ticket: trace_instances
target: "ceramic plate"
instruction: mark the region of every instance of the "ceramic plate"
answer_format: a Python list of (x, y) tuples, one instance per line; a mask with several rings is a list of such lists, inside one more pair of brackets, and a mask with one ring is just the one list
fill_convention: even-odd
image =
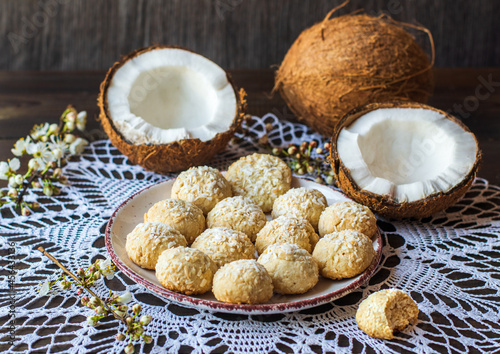
[[(106, 247), (115, 265), (134, 281), (152, 291), (170, 300), (186, 306), (214, 311), (241, 314), (268, 314), (295, 311), (313, 307), (326, 303), (341, 297), (351, 292), (366, 282), (374, 273), (381, 258), (382, 246), (380, 231), (373, 237), (373, 246), (376, 252), (373, 262), (363, 273), (353, 278), (336, 281), (320, 277), (319, 281), (315, 287), (304, 294), (296, 295), (283, 295), (275, 294), (268, 303), (255, 305), (235, 304), (224, 303), (216, 300), (211, 292), (196, 296), (189, 296), (173, 292), (164, 288), (156, 278), (154, 271), (140, 268), (128, 258), (125, 248), (126, 236), (133, 230), (135, 226), (143, 221), (143, 216), (152, 205), (158, 201), (170, 198), (170, 193), (174, 180), (172, 179), (149, 187), (130, 197), (118, 207), (111, 217), (107, 225), (105, 236)], [(323, 193), (327, 199), (329, 205), (335, 202), (349, 200), (346, 196), (326, 186), (302, 179), (294, 178), (291, 187), (303, 187), (317, 189)]]

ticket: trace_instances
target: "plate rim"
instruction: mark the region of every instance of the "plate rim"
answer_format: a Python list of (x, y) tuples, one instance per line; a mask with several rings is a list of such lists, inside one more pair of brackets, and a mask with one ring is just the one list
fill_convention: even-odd
[[(118, 213), (139, 195), (151, 188), (156, 187), (162, 184), (170, 183), (176, 177), (171, 177), (166, 180), (150, 185), (131, 195), (124, 200), (114, 211), (106, 224), (105, 233), (105, 244), (107, 251), (116, 267), (123, 272), (136, 283), (161, 296), (169, 300), (194, 308), (222, 312), (240, 314), (268, 314), (288, 312), (303, 310), (324, 304), (330, 302), (346, 295), (361, 286), (372, 277), (376, 270), (381, 259), (383, 247), (381, 233), (377, 225), (377, 232), (372, 238), (372, 242), (376, 241), (378, 245), (374, 259), (367, 269), (360, 274), (357, 279), (344, 287), (328, 293), (311, 298), (288, 302), (278, 303), (250, 304), (236, 304), (198, 298), (174, 292), (151, 282), (135, 272), (122, 262), (120, 258), (114, 250), (111, 238), (111, 231)], [(315, 184), (317, 183), (307, 179), (293, 176), (293, 178)], [(353, 200), (339, 191), (332, 189), (334, 191), (341, 194), (348, 199)]]

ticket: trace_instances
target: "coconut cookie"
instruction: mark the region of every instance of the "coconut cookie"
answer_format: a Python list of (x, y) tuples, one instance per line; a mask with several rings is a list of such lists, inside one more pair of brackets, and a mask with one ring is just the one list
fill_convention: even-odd
[(263, 254), (259, 257), (258, 262), (264, 266), (273, 280), (274, 291), (283, 294), (301, 294), (306, 292), (315, 286), (318, 281), (319, 273), (318, 266), (309, 253), (305, 250), (294, 244), (274, 244), (267, 247)]
[(180, 173), (173, 184), (171, 192), (171, 197), (188, 201), (199, 207), (205, 215), (219, 202), (224, 199), (232, 196), (231, 185), (217, 169), (207, 166), (200, 166), (196, 167), (192, 167), (185, 171)]
[(414, 324), (417, 322), (419, 310), (416, 304), (408, 294), (400, 290), (393, 289), (382, 290), (372, 294), (362, 301), (356, 313), (356, 320), (359, 328), (372, 337), (384, 339), (394, 339), (394, 331), (401, 331), (409, 324)]
[(269, 245), (274, 244), (290, 243), (295, 244), (304, 249), (311, 254), (315, 246), (318, 241), (319, 237), (316, 233), (311, 225), (306, 220), (293, 217), (281, 216), (267, 223), (257, 235), (255, 246), (259, 254), (262, 254)]
[(272, 217), (276, 218), (282, 215), (293, 216), (299, 218), (301, 217), (306, 219), (311, 224), (315, 230), (318, 230), (318, 224), (320, 216), (327, 206), (327, 201), (324, 195), (319, 191), (315, 189), (307, 189), (302, 187), (300, 188), (293, 188), (291, 189), (283, 195), (279, 196), (274, 202), (272, 212)]
[(208, 228), (219, 227), (227, 227), (245, 233), (253, 243), (254, 242), (257, 234), (267, 222), (267, 219), (261, 208), (251, 200), (240, 196), (234, 196), (236, 197), (227, 198), (218, 203), (208, 214), (206, 220)]
[(210, 257), (215, 263), (219, 267), (236, 260), (243, 259), (255, 259), (255, 247), (246, 234), (224, 227), (217, 227), (215, 228), (210, 228), (206, 230), (196, 238), (196, 239), (190, 247), (198, 249)]
[(321, 236), (334, 232), (351, 229), (361, 232), (371, 238), (377, 232), (376, 218), (369, 208), (355, 202), (347, 201), (332, 204), (324, 210), (319, 219), (318, 229)]
[(213, 279), (213, 290), (214, 296), (220, 301), (241, 304), (252, 304), (263, 303), (269, 300), (273, 294), (273, 288), (272, 279), (264, 267), (255, 260), (239, 260), (227, 264), (218, 270)]
[(186, 247), (176, 247), (178, 248), (168, 249), (161, 254), (156, 265), (156, 276), (160, 283), (166, 288), (172, 291), (179, 292), (187, 295), (198, 294), (203, 294), (211, 289), (213, 277), (217, 270), (217, 266), (209, 257), (199, 250)]
[(260, 206), (264, 212), (270, 212), (276, 198), (285, 193), (289, 190), (291, 186), (292, 174), (290, 168), (279, 158), (273, 155), (253, 153), (255, 154), (243, 157), (229, 166), (227, 173), (225, 175), (226, 179), (230, 182), (234, 195), (241, 195), (250, 198)]
[(178, 231), (166, 224), (155, 222), (139, 223), (132, 232), (127, 235), (125, 248), (130, 259), (136, 264), (143, 268), (150, 269), (154, 269), (159, 256), (164, 250), (181, 246), (187, 246), (186, 238)]
[(199, 234), (201, 234), (205, 228), (205, 218), (201, 209), (189, 202), (178, 199), (167, 199), (158, 202), (152, 206), (144, 216), (145, 222), (161, 222), (171, 226), (185, 236), (187, 243), (191, 244)]
[(314, 259), (318, 264), (322, 276), (335, 280), (353, 277), (363, 272), (371, 263), (375, 255), (375, 251), (371, 239), (364, 234), (354, 230), (343, 230), (345, 231), (336, 232), (326, 235), (320, 239), (316, 246), (312, 255)]

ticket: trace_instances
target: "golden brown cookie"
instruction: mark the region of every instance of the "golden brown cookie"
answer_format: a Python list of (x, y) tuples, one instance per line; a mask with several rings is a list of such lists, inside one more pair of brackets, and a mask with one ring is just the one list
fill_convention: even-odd
[(219, 202), (224, 199), (232, 196), (231, 185), (217, 169), (207, 166), (192, 167), (187, 170), (180, 173), (173, 184), (171, 192), (171, 198), (181, 199), (192, 203), (201, 209), (205, 215)]
[(213, 276), (217, 270), (217, 266), (209, 257), (199, 250), (186, 247), (179, 247), (165, 250), (160, 256), (156, 265), (156, 276), (160, 283), (166, 288), (172, 291), (183, 293), (187, 295), (198, 294), (202, 294), (210, 290), (212, 286)]
[(186, 238), (178, 231), (166, 224), (157, 222), (147, 222), (138, 224), (131, 233), (127, 234), (125, 249), (130, 259), (136, 264), (143, 268), (150, 269), (154, 269), (159, 256), (164, 250), (180, 246), (187, 246)]
[(208, 228), (219, 227), (227, 227), (245, 233), (253, 243), (254, 242), (257, 234), (267, 222), (267, 219), (261, 208), (251, 200), (240, 196), (234, 196), (236, 197), (227, 198), (218, 203), (208, 214), (206, 220)]
[(220, 301), (231, 303), (244, 304), (252, 304), (263, 303), (269, 300), (273, 294), (273, 289), (272, 280), (266, 269), (255, 260), (239, 260), (227, 264), (218, 270), (213, 279), (213, 292), (216, 298)]
[(276, 218), (282, 215), (288, 216), (301, 217), (306, 219), (313, 227), (317, 232), (318, 228), (318, 224), (320, 216), (327, 206), (327, 201), (324, 195), (319, 191), (315, 189), (309, 189), (303, 187), (299, 188), (293, 188), (284, 194), (278, 197), (273, 204), (272, 217)]
[(363, 272), (371, 263), (376, 254), (371, 240), (364, 234), (354, 230), (345, 230), (328, 234), (321, 238), (317, 244), (312, 255), (314, 259), (318, 264), (322, 276), (332, 279), (341, 279), (353, 277)]
[(273, 280), (274, 291), (283, 294), (301, 294), (306, 292), (315, 286), (318, 281), (319, 273), (317, 265), (310, 254), (305, 250), (294, 244), (271, 244), (260, 256), (257, 262), (264, 266)]
[(170, 225), (184, 235), (188, 244), (191, 244), (196, 238), (205, 228), (205, 218), (201, 209), (189, 202), (178, 199), (167, 199), (158, 202), (153, 205), (144, 216), (145, 222), (161, 222)]
[(362, 301), (356, 313), (356, 320), (359, 328), (372, 337), (384, 339), (394, 339), (394, 331), (401, 331), (409, 324), (414, 324), (417, 322), (419, 310), (416, 304), (408, 294), (400, 290), (394, 289), (382, 290), (372, 294)]
[(371, 238), (377, 232), (376, 218), (369, 208), (363, 205), (350, 201), (333, 203), (324, 210), (319, 219), (318, 229), (321, 236), (334, 232), (351, 229), (361, 232)]
[(290, 243), (295, 244), (311, 253), (318, 241), (319, 237), (316, 233), (311, 225), (306, 220), (293, 217), (281, 216), (268, 222), (257, 235), (255, 246), (259, 254), (262, 254), (269, 245), (277, 243)]
[(229, 166), (228, 170), (225, 177), (231, 184), (234, 195), (241, 195), (251, 199), (260, 206), (265, 213), (271, 211), (275, 199), (289, 190), (291, 186), (292, 174), (290, 169), (287, 164), (277, 157), (272, 155), (255, 153), (241, 158)]
[(219, 267), (236, 260), (243, 259), (255, 259), (255, 247), (246, 234), (224, 227), (208, 228), (196, 238), (196, 239), (190, 247), (198, 249), (210, 257), (216, 264)]

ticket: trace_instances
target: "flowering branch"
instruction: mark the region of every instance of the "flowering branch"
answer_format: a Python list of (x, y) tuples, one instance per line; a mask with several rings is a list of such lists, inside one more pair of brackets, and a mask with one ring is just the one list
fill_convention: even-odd
[[(28, 188), (41, 189), (46, 196), (59, 195), (60, 189), (56, 184), (67, 184), (67, 178), (62, 175), (62, 167), (72, 155), (79, 155), (89, 142), (82, 137), (87, 121), (87, 115), (86, 111), (77, 112), (75, 108), (69, 105), (59, 119), (59, 124), (52, 124), (46, 123), (34, 126), (27, 137), (19, 139), (11, 150), (15, 158), (0, 162), (0, 179), (8, 181), (9, 191), (0, 191), (0, 207), (10, 203), (14, 203), (16, 208), (21, 208), (21, 213), (26, 216), (39, 207), (37, 202), (29, 203), (24, 200)], [(27, 173), (17, 173), (21, 166), (20, 160), (16, 157), (30, 156)]]
[[(129, 337), (129, 343), (125, 348), (125, 353), (129, 354), (134, 352), (134, 346), (132, 342), (136, 340), (142, 339), (147, 343), (152, 343), (152, 337), (148, 335), (144, 334), (144, 327), (150, 323), (153, 318), (149, 315), (144, 315), (137, 319), (142, 309), (141, 304), (134, 304), (132, 307), (132, 315), (128, 314), (129, 308), (126, 304), (132, 300), (132, 294), (128, 292), (119, 296), (110, 291), (108, 297), (103, 300), (95, 292), (90, 289), (101, 276), (106, 276), (108, 279), (113, 277), (115, 268), (109, 259), (103, 260), (98, 260), (85, 270), (83, 268), (79, 268), (76, 275), (70, 271), (54, 257), (42, 247), (38, 247), (38, 250), (56, 264), (64, 272), (58, 279), (51, 281), (47, 280), (41, 285), (40, 292), (40, 296), (44, 296), (48, 294), (53, 286), (58, 283), (60, 288), (64, 290), (70, 290), (73, 284), (77, 286), (76, 294), (81, 295), (85, 290), (93, 297), (84, 296), (81, 300), (82, 305), (94, 310), (95, 314), (87, 318), (88, 324), (92, 326), (96, 326), (100, 320), (111, 315), (120, 321), (126, 328), (125, 333), (118, 333), (115, 339), (122, 341)], [(68, 275), (73, 281), (66, 280), (64, 275)]]

